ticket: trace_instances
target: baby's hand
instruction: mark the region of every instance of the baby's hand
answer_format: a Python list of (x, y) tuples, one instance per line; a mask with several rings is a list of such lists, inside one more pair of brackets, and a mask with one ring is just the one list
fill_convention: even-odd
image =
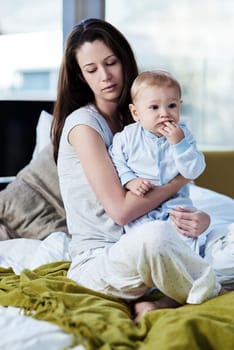
[(126, 183), (125, 187), (132, 192), (138, 196), (142, 196), (142, 197), (149, 191), (154, 188), (154, 185), (147, 180), (143, 178), (136, 178)]
[(170, 122), (168, 121), (164, 123), (164, 126), (160, 131), (167, 139), (170, 144), (176, 144), (180, 142), (184, 137), (184, 133), (180, 126), (176, 123), (174, 121)]

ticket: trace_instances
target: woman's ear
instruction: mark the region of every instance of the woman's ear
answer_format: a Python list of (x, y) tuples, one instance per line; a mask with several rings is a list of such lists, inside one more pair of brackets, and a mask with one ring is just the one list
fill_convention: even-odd
[(137, 112), (136, 108), (134, 104), (129, 104), (129, 108), (132, 116), (135, 122), (136, 120), (136, 122), (139, 121), (138, 113)]

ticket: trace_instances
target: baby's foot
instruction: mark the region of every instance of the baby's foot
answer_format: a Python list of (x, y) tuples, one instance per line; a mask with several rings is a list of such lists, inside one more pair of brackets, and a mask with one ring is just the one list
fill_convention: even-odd
[(228, 293), (228, 289), (227, 291), (226, 289), (222, 287), (220, 290), (218, 295), (220, 296), (221, 295)]

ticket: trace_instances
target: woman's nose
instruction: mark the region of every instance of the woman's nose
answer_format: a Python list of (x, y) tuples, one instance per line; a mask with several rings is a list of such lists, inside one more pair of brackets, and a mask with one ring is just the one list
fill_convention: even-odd
[(111, 75), (107, 68), (104, 68), (103, 66), (101, 73), (102, 80), (105, 81), (110, 79)]

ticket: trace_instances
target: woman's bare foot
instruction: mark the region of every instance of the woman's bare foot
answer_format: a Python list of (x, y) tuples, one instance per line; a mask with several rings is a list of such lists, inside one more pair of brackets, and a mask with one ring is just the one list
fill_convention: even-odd
[(151, 311), (159, 309), (170, 308), (176, 308), (180, 306), (181, 306), (181, 304), (167, 296), (165, 296), (160, 299), (156, 301), (146, 301), (136, 302), (134, 305), (134, 323), (136, 323), (137, 324), (142, 316), (148, 312)]

